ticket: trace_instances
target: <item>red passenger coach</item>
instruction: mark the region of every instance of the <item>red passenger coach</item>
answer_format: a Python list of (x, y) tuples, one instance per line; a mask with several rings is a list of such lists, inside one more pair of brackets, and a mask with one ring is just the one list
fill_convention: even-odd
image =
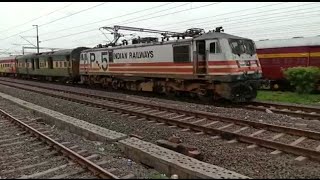
[(16, 56), (11, 56), (9, 57), (0, 57), (0, 75), (3, 76), (14, 76), (16, 73)]
[(296, 38), (289, 39), (271, 40), (264, 40), (255, 42), (257, 49), (257, 51), (263, 73), (263, 78), (269, 81), (271, 89), (275, 90), (278, 89), (287, 89), (289, 86), (289, 82), (284, 78), (283, 70), (292, 67), (305, 66), (303, 67), (312, 66), (320, 67), (320, 37)]

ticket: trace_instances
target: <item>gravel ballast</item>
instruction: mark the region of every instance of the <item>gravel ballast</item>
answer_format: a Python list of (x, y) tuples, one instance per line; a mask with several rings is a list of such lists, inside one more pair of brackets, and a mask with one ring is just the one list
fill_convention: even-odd
[(226, 117), (237, 118), (252, 121), (267, 123), (284, 126), (316, 131), (320, 131), (320, 120), (305, 120), (300, 118), (292, 117), (285, 115), (273, 113), (269, 113), (258, 111), (253, 111), (244, 109), (236, 108), (231, 108), (219, 107), (211, 105), (206, 105), (202, 104), (185, 102), (154, 97), (146, 96), (134, 95), (130, 95), (122, 93), (101, 91), (102, 90), (96, 90), (76, 87), (54, 84), (42, 83), (33, 81), (29, 81), (7, 78), (3, 79), (8, 80), (14, 82), (19, 82), (37, 85), (48, 87), (52, 87), (67, 90), (93, 94), (97, 95), (113, 97), (131, 100), (139, 102), (139, 101), (146, 102), (152, 104), (158, 104), (177, 108), (187, 110), (195, 110), (211, 112)]
[[(297, 156), (282, 153), (279, 155), (270, 155), (273, 150), (261, 148), (246, 149), (249, 144), (239, 143), (227, 143), (227, 141), (219, 139), (213, 139), (207, 135), (196, 135), (191, 132), (182, 132), (180, 128), (170, 128), (164, 125), (156, 125), (153, 123), (145, 123), (145, 121), (139, 121), (113, 114), (107, 111), (59, 99), (54, 98), (31, 92), (8, 87), (0, 85), (1, 92), (3, 92), (30, 102), (65, 114), (119, 132), (129, 134), (133, 133), (143, 137), (143, 139), (154, 143), (160, 139), (166, 139), (173, 134), (177, 134), (186, 143), (197, 146), (204, 155), (204, 161), (253, 178), (320, 178), (320, 163), (308, 160), (303, 163), (297, 163), (293, 159)], [(0, 104), (2, 106), (9, 103), (8, 102)], [(268, 114), (272, 116), (276, 114)], [(251, 117), (255, 116), (250, 114)]]
[[(148, 168), (140, 164), (133, 162), (131, 166), (127, 166), (128, 159), (121, 153), (116, 144), (108, 143), (104, 143), (86, 140), (86, 139), (78, 135), (67, 132), (68, 131), (58, 129), (53, 126), (45, 125), (37, 123), (37, 127), (41, 127), (47, 129), (51, 131), (50, 134), (54, 136), (51, 137), (57, 138), (59, 142), (70, 142), (70, 144), (67, 144), (68, 147), (76, 145), (80, 147), (73, 150), (77, 151), (82, 150), (88, 150), (84, 154), (88, 153), (91, 154), (98, 154), (99, 158), (97, 162), (104, 160), (110, 160), (107, 168), (116, 168), (121, 167), (117, 174), (123, 176), (129, 174), (134, 174), (136, 178), (145, 179), (150, 177), (155, 174), (159, 174), (156, 170)], [(9, 113), (15, 117), (25, 117), (29, 119), (37, 118), (31, 110), (27, 110), (13, 103), (2, 98), (0, 98), (0, 108)], [(92, 174), (89, 176), (90, 173), (86, 172), (85, 173), (81, 173), (71, 177), (72, 178), (76, 177), (79, 178), (95, 178)], [(28, 148), (24, 148), (20, 144), (19, 148), (11, 148), (16, 153), (28, 151)], [(52, 175), (59, 175), (60, 171), (59, 171)], [(39, 151), (39, 153), (43, 153), (47, 151)], [(77, 167), (78, 165), (76, 164), (71, 166)], [(36, 146), (32, 146), (35, 148), (40, 149)], [(81, 170), (80, 166), (77, 168)], [(40, 170), (39, 168), (34, 170)]]

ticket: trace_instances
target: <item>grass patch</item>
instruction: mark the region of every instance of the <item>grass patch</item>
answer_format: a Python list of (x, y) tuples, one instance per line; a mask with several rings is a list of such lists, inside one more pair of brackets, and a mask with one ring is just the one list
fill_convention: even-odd
[(150, 175), (148, 179), (168, 179), (170, 178), (165, 175), (166, 174), (155, 173), (151, 175)]
[(304, 104), (307, 105), (320, 105), (320, 94), (299, 94), (294, 92), (290, 92), (272, 91), (265, 91), (261, 90), (259, 91), (256, 99), (262, 101), (285, 102), (288, 103)]

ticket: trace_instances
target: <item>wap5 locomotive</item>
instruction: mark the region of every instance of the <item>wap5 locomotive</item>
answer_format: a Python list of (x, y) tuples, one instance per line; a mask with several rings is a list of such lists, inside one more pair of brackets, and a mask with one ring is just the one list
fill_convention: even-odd
[[(250, 101), (256, 97), (262, 72), (256, 52), (255, 45), (252, 40), (227, 34), (221, 32), (219, 28), (215, 30), (205, 33), (200, 29), (189, 29), (183, 34), (171, 33), (171, 37), (177, 37), (178, 40), (164, 41), (170, 33), (165, 32), (167, 36), (163, 37), (161, 42), (156, 38), (133, 39), (129, 46), (127, 41), (123, 41), (122, 46), (114, 46), (115, 42), (121, 37), (117, 31), (121, 29), (128, 30), (136, 30), (133, 28), (121, 26), (116, 26), (108, 29), (114, 29), (115, 39), (111, 46), (101, 47), (83, 50), (80, 56), (80, 71), (81, 82), (87, 84), (99, 84), (105, 87), (111, 87), (115, 89), (125, 89), (139, 91), (151, 91), (168, 95), (182, 94), (187, 94), (204, 99), (217, 99), (221, 98), (230, 100), (236, 102), (243, 102)], [(156, 30), (142, 29), (138, 31), (150, 31), (154, 32)]]
[[(90, 85), (98, 84), (105, 87), (111, 87), (115, 89), (123, 89), (139, 91), (150, 91), (158, 93), (162, 93), (170, 96), (175, 95), (185, 94), (205, 100), (220, 99), (226, 99), (235, 102), (245, 102), (253, 100), (257, 94), (257, 89), (260, 85), (260, 80), (262, 73), (254, 42), (252, 40), (227, 34), (221, 32), (221, 28), (205, 33), (202, 29), (190, 29), (183, 33), (170, 32), (120, 26), (113, 26), (112, 30), (115, 37), (113, 41), (105, 46), (100, 45), (95, 48), (80, 47), (72, 49), (38, 53), (0, 59), (0, 70), (2, 75), (13, 75), (17, 77), (38, 79), (46, 81), (57, 81), (78, 83), (82, 83)], [(160, 42), (159, 38), (151, 37), (132, 39), (132, 44), (128, 45), (128, 40), (123, 40), (121, 45), (116, 42), (123, 36), (117, 32), (121, 30), (141, 31), (155, 33), (159, 33), (163, 36)]]

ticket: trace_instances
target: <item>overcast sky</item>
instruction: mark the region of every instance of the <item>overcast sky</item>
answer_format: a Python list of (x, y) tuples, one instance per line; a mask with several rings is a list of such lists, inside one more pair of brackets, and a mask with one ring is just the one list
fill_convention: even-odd
[[(39, 25), (39, 33), (40, 47), (61, 48), (72, 48), (80, 46), (94, 47), (98, 44), (105, 44), (108, 39), (98, 29), (103, 26), (112, 26), (117, 25), (175, 31), (182, 32), (189, 28), (202, 28), (207, 31), (219, 26), (223, 26), (226, 33), (249, 38), (254, 40), (269, 39), (279, 39), (290, 38), (300, 36), (307, 37), (320, 35), (320, 3), (316, 2), (104, 2), (0, 2), (0, 52), (0, 56), (7, 56), (7, 53), (22, 54), (22, 46), (33, 46), (29, 43), (36, 45), (36, 28), (31, 25)], [(142, 36), (147, 36), (151, 34), (145, 33), (122, 31), (120, 33), (129, 34), (127, 38), (132, 38), (129, 35), (134, 33)], [(107, 37), (112, 40), (112, 35), (107, 34)], [(37, 52), (30, 49), (26, 52)]]

